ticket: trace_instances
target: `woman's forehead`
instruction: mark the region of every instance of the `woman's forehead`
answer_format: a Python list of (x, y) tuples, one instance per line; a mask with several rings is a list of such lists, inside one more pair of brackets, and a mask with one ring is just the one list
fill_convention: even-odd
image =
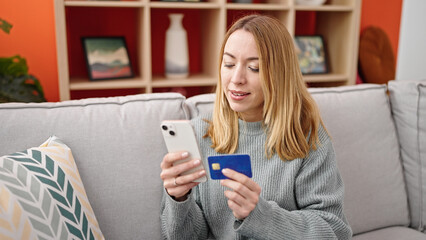
[(225, 53), (230, 54), (235, 57), (242, 55), (243, 55), (247, 57), (258, 57), (258, 54), (255, 40), (253, 34), (247, 31), (243, 30), (238, 30), (236, 31), (230, 35), (225, 45), (224, 51), (224, 55)]

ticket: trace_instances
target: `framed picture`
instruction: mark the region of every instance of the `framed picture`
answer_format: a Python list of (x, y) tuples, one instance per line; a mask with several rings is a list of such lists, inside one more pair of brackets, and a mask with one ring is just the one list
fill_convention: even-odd
[(130, 78), (134, 76), (126, 44), (124, 37), (82, 37), (82, 43), (85, 55), (90, 80), (118, 79), (123, 78)]
[(328, 69), (326, 53), (324, 42), (322, 36), (316, 35), (312, 36), (295, 36), (295, 42), (296, 52), (298, 56), (298, 59), (302, 74), (320, 74), (327, 73), (329, 69)]

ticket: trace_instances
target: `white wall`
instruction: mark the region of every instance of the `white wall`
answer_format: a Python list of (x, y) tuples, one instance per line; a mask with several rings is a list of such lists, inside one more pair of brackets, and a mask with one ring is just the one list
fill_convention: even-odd
[(411, 80), (426, 79), (426, 0), (403, 0), (398, 49), (398, 55), (396, 71), (396, 80)]

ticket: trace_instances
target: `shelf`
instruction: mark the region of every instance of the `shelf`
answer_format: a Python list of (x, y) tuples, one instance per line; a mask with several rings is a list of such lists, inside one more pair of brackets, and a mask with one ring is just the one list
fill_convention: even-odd
[(330, 82), (343, 82), (348, 81), (348, 76), (343, 74), (317, 74), (313, 75), (303, 75), (303, 78), (305, 82), (310, 83)]
[(294, 7), (296, 11), (317, 11), (336, 12), (349, 12), (353, 11), (353, 7), (349, 6), (341, 5), (331, 5), (313, 6), (305, 6), (297, 5)]
[(151, 8), (155, 8), (174, 9), (219, 9), (220, 7), (219, 3), (214, 3), (206, 2), (207, 3), (201, 2), (155, 2), (150, 2), (149, 5)]
[(124, 79), (106, 80), (102, 80), (90, 81), (89, 79), (81, 78), (72, 78), (70, 81), (70, 90), (85, 90), (108, 89), (113, 89), (136, 88), (144, 88), (147, 86), (147, 82), (139, 78)]
[(188, 79), (170, 79), (166, 78), (163, 76), (153, 76), (152, 87), (180, 87), (201, 86), (215, 86), (217, 83), (217, 78), (201, 74), (190, 75)]
[[(313, 86), (335, 86), (355, 84), (357, 68), (358, 45), (360, 21), (361, 0), (328, 0), (327, 4), (319, 6), (307, 6), (297, 5), (295, 0), (258, 0), (254, 3), (235, 3), (228, 0), (203, 0), (199, 2), (183, 2), (152, 0), (114, 0), (54, 0), (60, 97), (63, 101), (71, 98), (71, 91), (79, 92), (86, 91), (84, 96), (90, 96), (93, 89), (107, 92), (111, 89), (120, 89), (119, 93), (129, 90), (146, 93), (171, 89), (175, 87), (205, 91), (218, 83), (218, 56), (222, 41), (229, 26), (241, 16), (255, 12), (273, 16), (283, 23), (292, 35), (322, 35), (325, 41), (329, 74), (306, 75), (302, 78)], [(80, 37), (89, 36), (103, 36), (116, 35), (125, 36), (130, 55), (135, 78), (127, 79), (92, 81), (83, 77), (87, 72)], [(168, 13), (182, 13), (186, 15), (183, 21), (188, 37), (191, 76), (184, 79), (169, 79), (164, 76), (164, 59), (165, 33), (169, 25)]]
[(143, 7), (145, 4), (139, 1), (71, 1), (69, 0), (64, 2), (65, 6), (76, 7)]
[(291, 8), (287, 5), (279, 4), (242, 4), (234, 3), (230, 3), (226, 5), (226, 8), (229, 10), (263, 10), (282, 11), (286, 11), (290, 9)]

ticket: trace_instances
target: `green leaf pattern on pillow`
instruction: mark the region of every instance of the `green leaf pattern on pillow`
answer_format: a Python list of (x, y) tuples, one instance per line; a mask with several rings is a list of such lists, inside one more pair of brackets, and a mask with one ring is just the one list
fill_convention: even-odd
[(16, 153), (6, 156), (0, 157), (0, 239), (104, 239), (88, 199), (76, 165), (70, 149), (56, 137), (51, 137), (39, 147)]

